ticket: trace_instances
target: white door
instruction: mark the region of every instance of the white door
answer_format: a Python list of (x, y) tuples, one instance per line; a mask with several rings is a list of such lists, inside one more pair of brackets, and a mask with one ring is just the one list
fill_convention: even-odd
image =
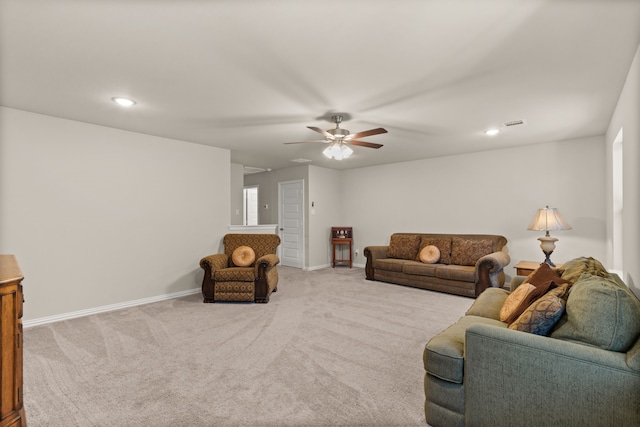
[(303, 191), (304, 180), (297, 181), (279, 182), (279, 231), (281, 240), (280, 251), (280, 259), (281, 265), (290, 267), (303, 268), (304, 264), (304, 226), (303, 222), (304, 216), (303, 208), (304, 204)]

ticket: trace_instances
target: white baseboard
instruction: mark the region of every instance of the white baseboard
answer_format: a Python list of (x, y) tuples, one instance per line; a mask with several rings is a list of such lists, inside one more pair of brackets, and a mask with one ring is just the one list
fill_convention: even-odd
[(161, 301), (198, 293), (202, 288), (195, 288), (193, 289), (166, 294), (135, 300), (77, 311), (23, 321), (23, 326), (24, 328), (61, 321), (115, 310), (141, 305)]

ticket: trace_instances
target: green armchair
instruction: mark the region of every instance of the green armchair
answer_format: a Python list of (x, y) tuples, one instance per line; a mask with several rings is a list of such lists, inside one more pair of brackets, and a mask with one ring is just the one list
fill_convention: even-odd
[[(211, 255), (200, 259), (200, 265), (204, 271), (204, 276), (202, 285), (203, 303), (209, 303), (225, 301), (268, 303), (272, 292), (277, 291), (278, 273), (276, 266), (280, 261), (275, 251), (280, 243), (280, 236), (273, 234), (226, 234), (223, 240), (224, 246), (224, 253)], [(231, 258), (233, 253), (239, 246), (249, 246), (255, 253), (255, 261), (249, 266), (236, 266)]]

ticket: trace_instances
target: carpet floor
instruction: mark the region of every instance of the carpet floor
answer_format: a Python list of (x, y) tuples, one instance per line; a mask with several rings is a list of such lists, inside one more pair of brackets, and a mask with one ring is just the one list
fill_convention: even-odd
[(363, 269), (336, 268), (310, 271), (281, 267), (278, 290), (267, 304), (224, 303), (204, 304), (198, 294), (24, 329), (24, 400), (29, 427), (83, 426), (425, 426), (422, 354), (426, 341), (462, 316), (472, 303), (473, 299), (379, 282), (365, 281)]

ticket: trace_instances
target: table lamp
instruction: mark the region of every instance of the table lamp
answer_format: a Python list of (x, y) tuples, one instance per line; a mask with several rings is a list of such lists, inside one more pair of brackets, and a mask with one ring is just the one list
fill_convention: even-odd
[(558, 239), (550, 236), (549, 231), (564, 230), (569, 230), (572, 228), (562, 217), (557, 209), (546, 206), (547, 207), (538, 210), (532, 222), (528, 227), (528, 230), (537, 231), (545, 231), (545, 236), (537, 238), (541, 242), (540, 246), (546, 257), (544, 262), (553, 268), (555, 266), (550, 259), (550, 255), (556, 248), (555, 243)]

